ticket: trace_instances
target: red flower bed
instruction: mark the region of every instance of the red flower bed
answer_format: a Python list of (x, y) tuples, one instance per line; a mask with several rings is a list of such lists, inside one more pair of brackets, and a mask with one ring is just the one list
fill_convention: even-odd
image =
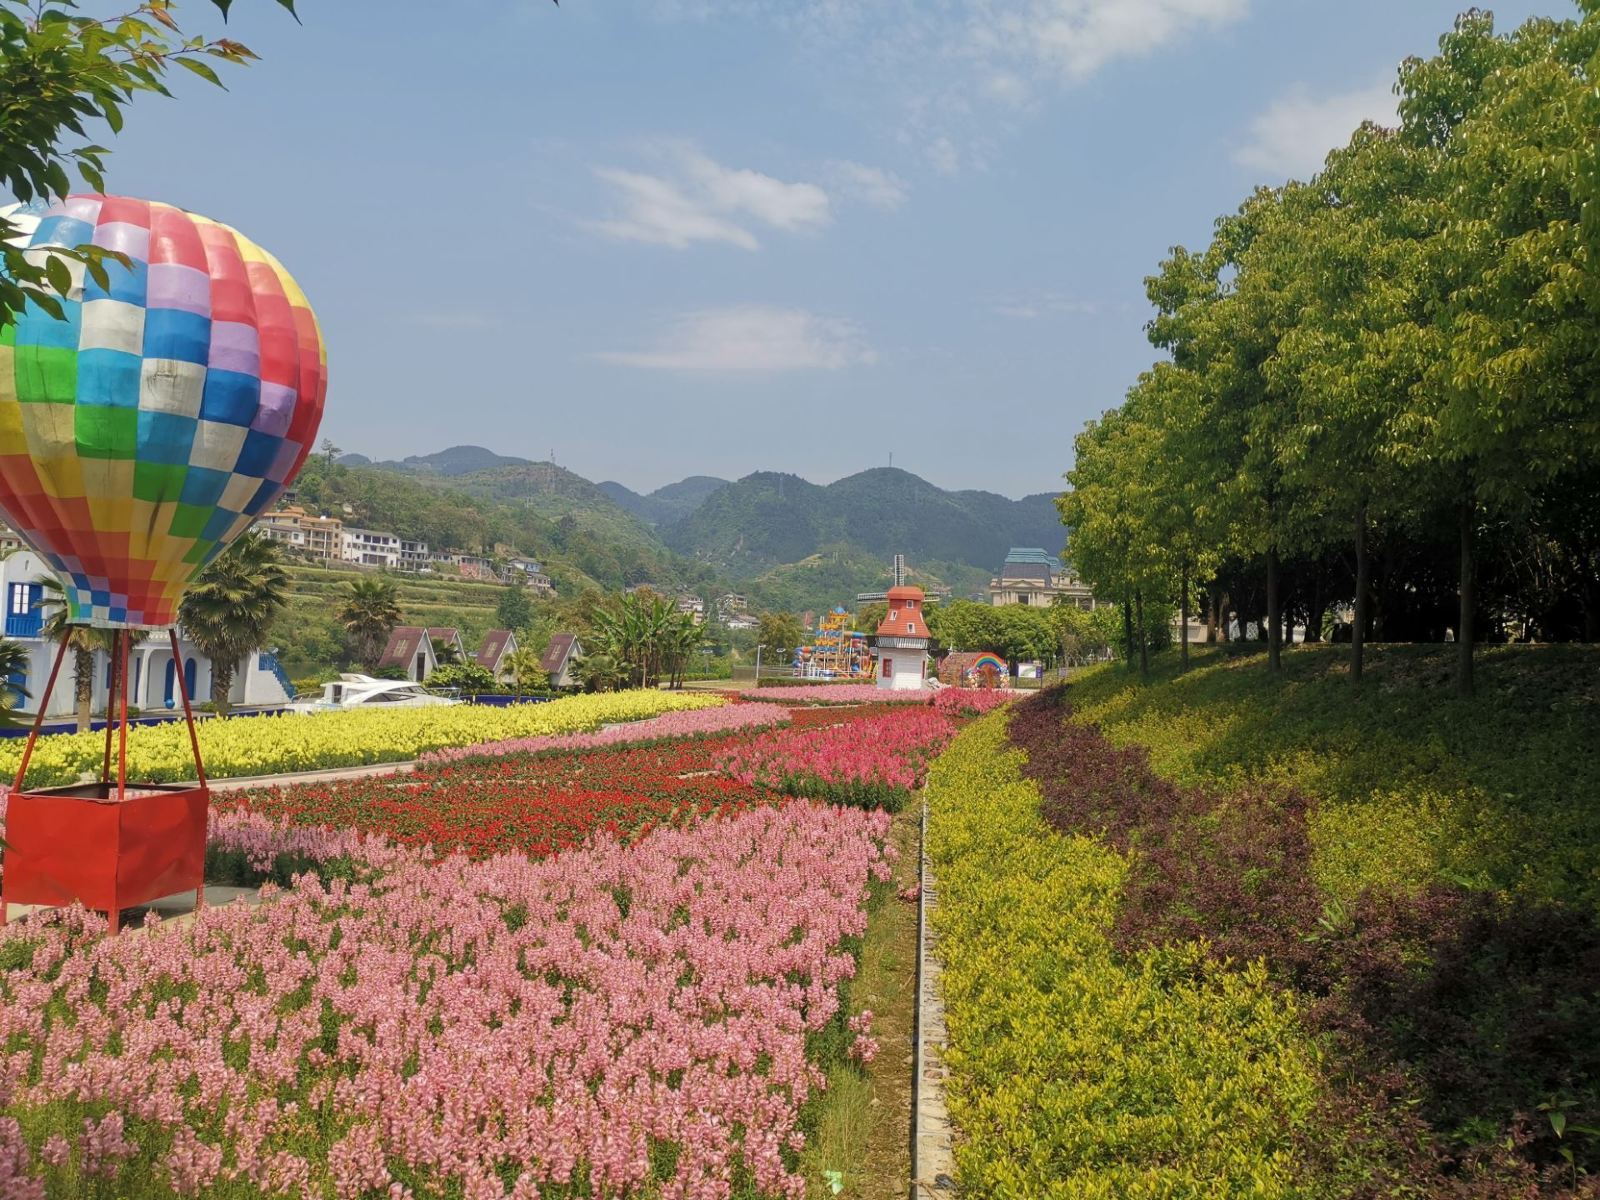
[[(476, 858), (509, 851), (539, 857), (578, 845), (599, 831), (628, 841), (661, 824), (682, 825), (714, 811), (735, 811), (778, 800), (783, 794), (812, 796), (829, 802), (895, 808), (915, 781), (923, 762), (954, 733), (955, 722), (927, 710), (891, 705), (866, 705), (852, 708), (796, 707), (776, 758), (769, 734), (751, 731), (671, 742), (421, 765), (414, 772), (253, 790), (217, 796), (212, 803), (220, 813), (253, 812), (278, 822), (379, 834), (401, 845), (463, 851)], [(771, 769), (730, 778), (754, 753)], [(917, 724), (924, 737), (897, 737), (908, 724)]]
[(768, 799), (759, 789), (713, 774), (713, 751), (740, 739), (718, 738), (659, 745), (425, 767), (411, 773), (248, 791), (217, 798), (221, 810), (247, 809), (281, 821), (379, 833), (403, 845), (462, 850), (475, 857), (501, 852), (521, 852), (539, 856), (573, 846), (599, 830), (627, 839), (665, 822), (676, 824), (718, 809), (740, 809)]

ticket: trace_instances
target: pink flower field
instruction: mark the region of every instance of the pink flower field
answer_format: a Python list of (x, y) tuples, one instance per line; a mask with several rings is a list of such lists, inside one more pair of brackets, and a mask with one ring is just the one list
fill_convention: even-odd
[(787, 724), (791, 720), (789, 710), (776, 703), (746, 703), (713, 708), (669, 713), (658, 717), (617, 725), (600, 731), (514, 739), (435, 751), (421, 756), (419, 762), (425, 765), (435, 765), (482, 757), (498, 757), (562, 750), (590, 749), (729, 733)]
[[(886, 815), (795, 802), (709, 819), (688, 830), (661, 828), (627, 847), (606, 839), (547, 859), (435, 857), (340, 831), (285, 830), (248, 813), (219, 820), (217, 842), (266, 861), (280, 851), (355, 862), (356, 881), (302, 876), (291, 890), (264, 889), (262, 904), (207, 910), (192, 923), (100, 937), (101, 921), (76, 911), (12, 926), (0, 934), (0, 1193), (17, 1200), (73, 1195), (273, 1195), (340, 1198), (601, 1196), (728, 1197), (736, 1184), (764, 1196), (802, 1197), (800, 1111), (825, 1080), (806, 1039), (841, 1021), (839, 985), (855, 972), (848, 941), (864, 932), (869, 883), (888, 879)], [(857, 1057), (876, 1049), (857, 1021)]]

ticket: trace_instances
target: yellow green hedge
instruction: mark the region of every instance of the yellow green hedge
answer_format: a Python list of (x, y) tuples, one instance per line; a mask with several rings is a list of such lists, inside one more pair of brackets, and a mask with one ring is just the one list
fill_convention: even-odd
[(939, 890), (935, 913), (949, 1030), (949, 1108), (960, 1130), (956, 1154), (962, 1194), (1001, 1200), (1056, 1198), (1295, 1197), (1315, 1195), (1294, 1147), (1311, 1125), (1319, 1088), (1319, 1054), (1300, 1027), (1292, 998), (1269, 985), (1260, 966), (1225, 971), (1208, 963), (1196, 947), (1148, 951), (1129, 961), (1116, 954), (1107, 937), (1126, 870), (1126, 859), (1096, 840), (1056, 835), (1039, 819), (1039, 793), (1017, 770), (1022, 755), (1008, 746), (1003, 712), (986, 718), (960, 734), (930, 772), (928, 849)]
[[(715, 706), (724, 702), (716, 696), (643, 690), (569, 697), (550, 702), (499, 707), (464, 705), (205, 720), (198, 725), (203, 758), (210, 777), (250, 776), (409, 760), (426, 751), (495, 740), (591, 730), (610, 723), (642, 719), (673, 711)], [(129, 730), (129, 778), (154, 782), (178, 781), (195, 777), (186, 726), (179, 722)], [(99, 774), (104, 743), (101, 732), (41, 737), (29, 767), (27, 787), (43, 787), (76, 782), (82, 774)], [(10, 784), (23, 748), (24, 738), (0, 742), (0, 784)]]

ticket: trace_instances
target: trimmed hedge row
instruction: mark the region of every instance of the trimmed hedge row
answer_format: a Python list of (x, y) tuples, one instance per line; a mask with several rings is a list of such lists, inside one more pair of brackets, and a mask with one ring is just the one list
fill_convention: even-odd
[(963, 1192), (1003, 1200), (1067, 1197), (1100, 1200), (1187, 1196), (1308, 1196), (1303, 1148), (1312, 1140), (1322, 1086), (1318, 1048), (1305, 1031), (1292, 995), (1270, 984), (1260, 963), (1233, 970), (1194, 944), (1151, 947), (1123, 955), (1112, 936), (1129, 872), (1128, 858), (1097, 838), (1057, 835), (1041, 820), (1039, 788), (1022, 776), (1023, 757), (1007, 744), (1006, 713), (990, 715), (959, 735), (930, 771), (928, 849), (940, 890), (933, 920), (939, 938), (950, 1041), (949, 1109), (964, 1135), (955, 1152)]

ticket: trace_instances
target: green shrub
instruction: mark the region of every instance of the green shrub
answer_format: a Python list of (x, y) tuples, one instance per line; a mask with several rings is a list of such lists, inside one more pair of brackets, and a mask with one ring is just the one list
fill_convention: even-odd
[(1039, 791), (1019, 774), (1020, 755), (1007, 747), (1004, 712), (964, 730), (930, 770), (928, 850), (939, 888), (933, 919), (943, 964), (949, 1035), (948, 1105), (963, 1135), (956, 1148), (962, 1192), (999, 1200), (1208, 1196), (1300, 1197), (1318, 1194), (1296, 1149), (1312, 1133), (1320, 1088), (1318, 1051), (1301, 1026), (1293, 998), (1270, 985), (1260, 964), (1225, 970), (1192, 943), (1119, 957), (1109, 937), (1127, 869), (1127, 859), (1097, 840), (1056, 835), (1041, 820)]

